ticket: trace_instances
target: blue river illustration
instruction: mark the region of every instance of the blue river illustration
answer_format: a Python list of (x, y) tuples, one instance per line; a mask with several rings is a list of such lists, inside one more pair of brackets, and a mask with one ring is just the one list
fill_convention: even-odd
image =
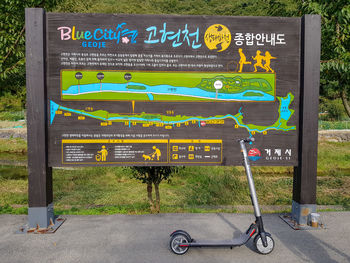
[[(271, 95), (261, 91), (257, 90), (247, 90), (243, 92), (239, 93), (220, 93), (220, 90), (217, 95), (216, 92), (212, 92), (203, 90), (199, 88), (193, 87), (193, 88), (177, 86), (165, 85), (166, 84), (152, 86), (141, 83), (130, 82), (128, 83), (97, 83), (81, 85), (75, 85), (71, 86), (66, 90), (62, 90), (62, 95), (77, 95), (93, 93), (104, 92), (138, 93), (144, 94), (148, 95), (149, 100), (154, 100), (153, 95), (157, 94), (160, 95), (173, 95), (209, 99), (231, 101), (274, 101), (275, 97)], [(256, 94), (260, 94), (260, 96), (246, 96), (244, 95), (249, 92), (253, 92)], [(145, 88), (141, 90), (139, 89), (133, 89), (132, 86), (141, 86)]]
[(292, 114), (291, 110), (289, 108), (290, 105), (292, 101), (291, 101), (292, 99), (291, 94), (288, 94), (286, 98), (279, 98), (280, 102), (280, 109), (279, 107), (280, 113), (280, 118), (288, 121)]

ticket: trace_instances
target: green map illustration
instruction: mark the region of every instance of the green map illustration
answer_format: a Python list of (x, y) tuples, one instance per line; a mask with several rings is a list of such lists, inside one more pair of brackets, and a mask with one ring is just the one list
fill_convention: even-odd
[(269, 101), (275, 101), (275, 74), (258, 72), (256, 73), (221, 73), (199, 72), (137, 72), (113, 71), (61, 70), (61, 96), (62, 100), (100, 100), (157, 101), (245, 101), (254, 101), (258, 102)]

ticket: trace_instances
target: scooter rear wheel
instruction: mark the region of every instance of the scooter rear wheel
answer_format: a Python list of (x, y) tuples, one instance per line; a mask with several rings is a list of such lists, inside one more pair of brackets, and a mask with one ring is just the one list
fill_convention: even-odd
[(257, 250), (260, 254), (262, 254), (266, 255), (272, 252), (274, 248), (274, 242), (273, 238), (269, 235), (266, 235), (267, 245), (268, 246), (264, 247), (261, 236), (259, 235), (257, 235), (254, 240), (254, 243)]
[(172, 236), (170, 240), (170, 247), (173, 253), (177, 254), (178, 255), (182, 255), (186, 253), (188, 251), (189, 247), (190, 246), (182, 245), (180, 247), (180, 244), (188, 244), (190, 241), (186, 235), (180, 233)]

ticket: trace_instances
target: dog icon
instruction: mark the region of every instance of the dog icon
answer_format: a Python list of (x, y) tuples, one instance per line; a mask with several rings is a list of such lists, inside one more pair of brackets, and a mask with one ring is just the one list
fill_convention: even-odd
[(151, 156), (143, 154), (142, 157), (143, 157), (145, 161), (150, 161), (154, 159), (151, 157)]

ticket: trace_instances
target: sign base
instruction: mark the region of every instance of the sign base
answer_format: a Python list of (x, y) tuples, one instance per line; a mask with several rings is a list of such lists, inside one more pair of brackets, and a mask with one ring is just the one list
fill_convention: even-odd
[(292, 215), (290, 214), (281, 214), (279, 217), (292, 228), (295, 230), (317, 230), (326, 229), (325, 225), (323, 223), (318, 225), (318, 227), (313, 227), (309, 225), (302, 225), (298, 224), (295, 220), (292, 219)]
[(310, 230), (323, 229), (324, 225), (323, 224), (318, 227), (312, 227), (308, 225), (308, 224), (310, 220), (310, 214), (316, 212), (316, 204), (300, 204), (293, 200), (292, 203), (292, 213), (290, 214), (284, 214), (280, 215), (280, 218), (284, 221), (291, 227), (295, 230)]
[(62, 217), (54, 215), (53, 202), (46, 207), (28, 207), (28, 223), (20, 228), (16, 233), (20, 234), (29, 233), (46, 234), (53, 233), (63, 224), (66, 219)]
[(299, 225), (307, 225), (309, 220), (309, 215), (312, 213), (316, 212), (316, 204), (300, 204), (293, 200), (292, 203), (292, 219), (296, 221)]
[(19, 230), (14, 233), (17, 234), (25, 234), (29, 233), (38, 234), (51, 234), (55, 233), (58, 228), (66, 221), (66, 218), (60, 216), (56, 216), (54, 223), (50, 224), (49, 226), (45, 228), (41, 228), (38, 226), (34, 228), (30, 228), (28, 224), (21, 227), (20, 228)]

